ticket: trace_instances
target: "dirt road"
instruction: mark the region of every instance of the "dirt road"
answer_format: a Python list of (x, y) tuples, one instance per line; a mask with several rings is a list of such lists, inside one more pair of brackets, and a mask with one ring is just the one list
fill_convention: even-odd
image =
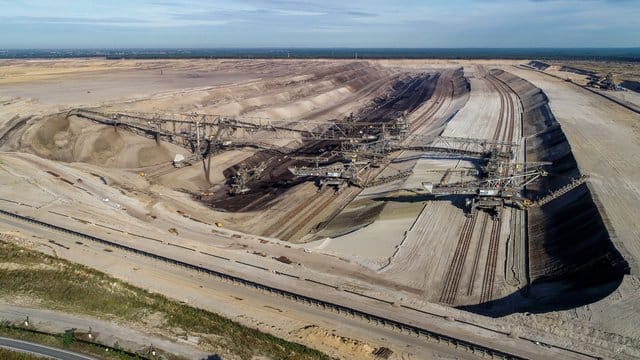
[[(223, 314), (246, 325), (253, 326), (281, 337), (312, 346), (330, 354), (344, 354), (345, 349), (334, 349), (325, 346), (333, 336), (342, 336), (351, 339), (365, 339), (366, 349), (382, 346), (388, 346), (401, 355), (417, 359), (443, 352), (463, 357), (467, 356), (462, 348), (452, 347), (410, 334), (399, 332), (391, 328), (378, 326), (340, 313), (328, 312), (320, 308), (289, 301), (283, 307), (282, 298), (196, 273), (115, 249), (105, 253), (103, 245), (91, 243), (78, 247), (73, 239), (48, 230), (30, 225), (15, 223), (5, 218), (0, 218), (4, 226), (16, 227), (28, 233), (36, 234), (41, 238), (33, 238), (34, 243), (45, 245), (44, 252), (51, 252), (49, 238), (70, 249), (54, 249), (57, 255), (107, 272), (126, 281), (149, 290), (168, 294), (180, 294), (179, 300)], [(349, 293), (331, 294), (321, 291), (337, 302), (345, 301), (353, 307), (356, 302), (360, 307), (411, 323), (423, 323), (432, 328), (457, 334), (469, 341), (490, 341), (501, 348), (532, 359), (541, 349), (531, 340), (511, 338), (508, 333), (500, 335), (482, 328), (465, 329), (466, 325), (442, 318), (426, 317), (420, 320), (406, 308), (390, 306), (381, 312), (379, 307), (362, 298), (343, 299)], [(296, 336), (301, 330), (311, 325), (328, 330), (332, 335), (322, 340)], [(546, 348), (545, 352), (558, 356), (581, 359), (586, 357), (557, 348)], [(361, 349), (350, 356), (355, 359), (369, 357)], [(337, 323), (341, 324), (340, 329), (334, 329)]]

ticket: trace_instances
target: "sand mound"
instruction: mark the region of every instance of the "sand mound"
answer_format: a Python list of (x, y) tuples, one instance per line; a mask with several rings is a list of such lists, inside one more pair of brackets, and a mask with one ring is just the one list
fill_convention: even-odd
[(125, 130), (97, 124), (86, 120), (73, 117), (68, 117), (64, 114), (56, 114), (31, 122), (23, 135), (18, 150), (30, 152), (42, 157), (63, 162), (84, 162), (105, 167), (122, 168), (137, 168), (170, 162), (176, 152), (183, 152), (185, 151), (170, 144), (157, 143), (152, 139), (143, 137)]
[(293, 335), (302, 341), (311, 343), (322, 348), (332, 349), (334, 354), (331, 355), (339, 355), (346, 358), (353, 359), (369, 359), (373, 358), (372, 353), (377, 349), (369, 344), (360, 341), (340, 336), (327, 330), (314, 325), (305, 327), (294, 332)]

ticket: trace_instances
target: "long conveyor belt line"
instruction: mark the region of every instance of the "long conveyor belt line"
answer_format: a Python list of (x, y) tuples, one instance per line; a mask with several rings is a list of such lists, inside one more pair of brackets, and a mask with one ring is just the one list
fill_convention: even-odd
[(417, 326), (404, 323), (378, 315), (368, 313), (354, 308), (323, 300), (317, 299), (297, 293), (263, 284), (209, 268), (193, 264), (135, 248), (73, 230), (68, 229), (52, 224), (0, 209), (0, 214), (9, 217), (81, 238), (153, 259), (210, 275), (229, 281), (272, 293), (286, 298), (311, 305), (319, 306), (339, 313), (343, 313), (385, 326), (390, 326), (401, 331), (406, 331), (437, 342), (451, 345), (478, 354), (482, 353), (498, 359), (524, 359), (518, 356), (430, 330)]

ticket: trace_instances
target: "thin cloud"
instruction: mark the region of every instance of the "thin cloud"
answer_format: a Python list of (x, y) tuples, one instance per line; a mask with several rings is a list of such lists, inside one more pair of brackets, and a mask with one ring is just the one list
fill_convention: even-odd
[(120, 17), (101, 18), (95, 17), (96, 18), (78, 17), (57, 17), (51, 16), (47, 17), (31, 16), (18, 16), (14, 17), (0, 17), (5, 19), (5, 21), (11, 21), (17, 23), (37, 23), (60, 24), (102, 24), (109, 25), (126, 24), (145, 23), (149, 23), (149, 21), (143, 19)]
[(276, 9), (272, 11), (277, 14), (288, 16), (318, 16), (327, 15), (327, 13), (325, 12), (314, 11), (294, 10), (280, 9)]
[(107, 2), (72, 1), (0, 0), (3, 9), (0, 20), (0, 48), (25, 44), (81, 44), (97, 45), (115, 43), (122, 47), (150, 44), (171, 47), (214, 47), (223, 45), (244, 46), (297, 46), (320, 47), (344, 46), (411, 47), (494, 47), (613, 46), (639, 46), (640, 9), (633, 0), (459, 0), (442, 2), (414, 0), (305, 0), (111, 0)]
[(357, 10), (349, 10), (345, 12), (346, 15), (358, 17), (374, 17), (378, 16), (378, 14), (370, 12), (361, 11)]

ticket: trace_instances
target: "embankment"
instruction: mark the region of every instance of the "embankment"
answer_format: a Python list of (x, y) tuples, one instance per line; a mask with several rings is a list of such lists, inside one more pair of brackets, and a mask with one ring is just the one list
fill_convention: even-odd
[[(550, 311), (584, 305), (600, 299), (613, 291), (629, 271), (629, 266), (612, 242), (602, 215), (595, 202), (587, 183), (540, 207), (530, 209), (527, 216), (528, 228), (528, 255), (530, 286), (515, 294), (471, 309), (494, 315), (503, 315), (516, 311)], [(549, 168), (549, 175), (527, 189), (527, 196), (534, 199), (539, 198), (567, 184), (581, 174), (569, 143), (548, 105), (548, 99), (544, 92), (527, 81), (507, 72), (494, 69), (491, 73), (512, 88), (520, 97), (523, 107), (523, 132), (526, 142), (526, 161), (549, 161), (553, 163)]]

